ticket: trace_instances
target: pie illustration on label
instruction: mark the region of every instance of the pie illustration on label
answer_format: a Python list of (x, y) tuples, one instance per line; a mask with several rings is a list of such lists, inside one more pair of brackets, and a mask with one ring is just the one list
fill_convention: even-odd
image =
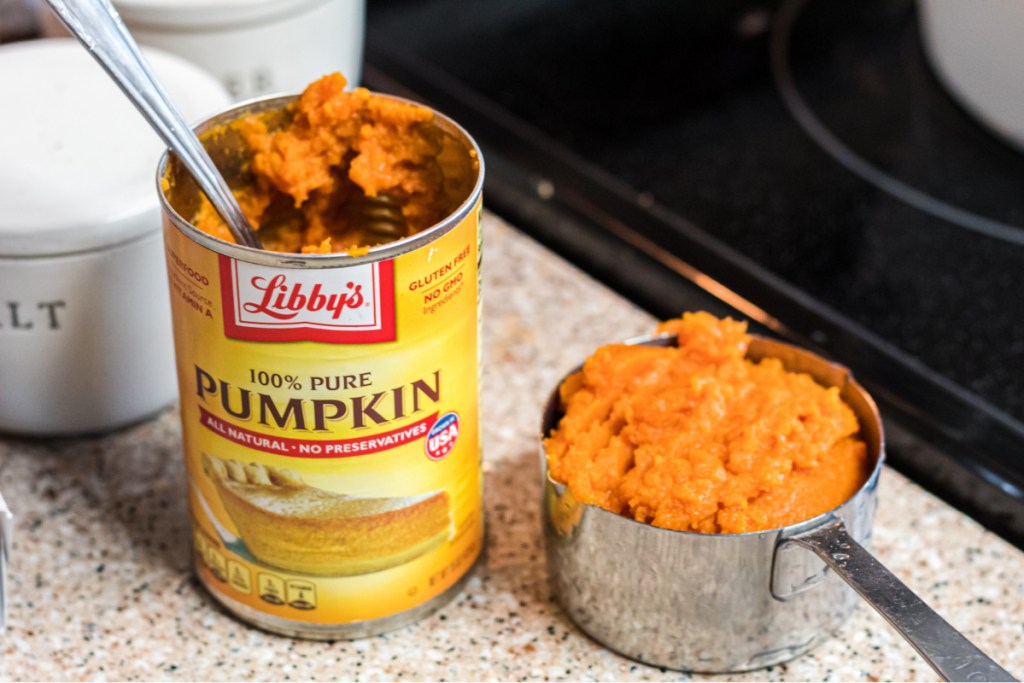
[(350, 496), (307, 485), (296, 471), (253, 463), (247, 464), (203, 454), (203, 471), (215, 484), (221, 499), (239, 534), (254, 556), (263, 563), (291, 571), (318, 575), (343, 576), (372, 573), (408, 562), (443, 543), (450, 534), (449, 498), (445, 490), (415, 496), (370, 498)]

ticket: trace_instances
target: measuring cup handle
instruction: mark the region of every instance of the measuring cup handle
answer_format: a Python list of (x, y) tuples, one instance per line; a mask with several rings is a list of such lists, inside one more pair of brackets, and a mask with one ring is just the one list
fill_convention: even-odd
[(62, 22), (109, 74), (163, 140), (179, 157), (221, 215), (238, 243), (260, 249), (260, 243), (228, 186), (216, 169), (204, 148), (191, 132), (182, 115), (152, 72), (134, 40), (109, 0), (45, 0)]
[(962, 681), (1016, 681), (1013, 677), (968, 640), (932, 609), (849, 535), (841, 519), (786, 538), (782, 544), (792, 543), (811, 550), (817, 555), (858, 593), (902, 635), (944, 680)]

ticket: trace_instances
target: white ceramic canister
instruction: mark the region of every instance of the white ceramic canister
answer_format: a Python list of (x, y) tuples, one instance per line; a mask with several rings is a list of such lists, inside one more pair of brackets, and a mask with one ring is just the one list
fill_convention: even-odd
[(141, 44), (154, 46), (185, 57), (201, 65), (219, 78), (237, 101), (271, 93), (300, 92), (309, 83), (325, 74), (339, 71), (354, 85), (360, 80), (365, 24), (365, 0), (113, 0), (126, 25)]
[[(0, 255), (0, 431), (28, 435), (61, 435), (98, 432), (120, 427), (153, 413), (175, 400), (176, 384), (167, 281), (154, 169), (164, 147), (157, 136), (91, 56), (72, 39), (52, 39), (0, 46)], [(223, 108), (230, 97), (210, 74), (176, 56), (148, 49), (145, 56), (189, 121)]]
[(923, 46), (936, 75), (946, 88), (973, 116), (990, 130), (1024, 152), (1024, 70), (1020, 67), (1024, 56), (1024, 41), (1020, 38), (1024, 27), (1024, 2), (1017, 0), (918, 0), (918, 10)]

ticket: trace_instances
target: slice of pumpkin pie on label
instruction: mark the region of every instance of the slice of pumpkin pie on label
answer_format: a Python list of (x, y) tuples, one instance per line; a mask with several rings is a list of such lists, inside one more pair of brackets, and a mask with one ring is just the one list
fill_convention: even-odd
[(409, 562), (443, 543), (450, 536), (449, 496), (444, 490), (412, 496), (370, 498), (352, 496), (309, 486), (296, 471), (253, 463), (247, 464), (203, 454), (203, 471), (215, 484), (221, 499), (240, 536), (255, 557), (265, 564), (295, 572), (328, 576), (345, 576), (371, 573)]

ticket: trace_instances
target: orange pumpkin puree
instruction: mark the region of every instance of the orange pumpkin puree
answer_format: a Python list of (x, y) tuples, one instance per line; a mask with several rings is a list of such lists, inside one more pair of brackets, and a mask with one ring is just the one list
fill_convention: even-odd
[(744, 359), (750, 339), (744, 323), (696, 312), (661, 324), (657, 330), (678, 335), (678, 348), (617, 344), (601, 347), (559, 388), (565, 415), (545, 443), (551, 478), (567, 485), (574, 498), (655, 526), (706, 533), (737, 533), (771, 529), (808, 519), (844, 503), (862, 486), (869, 474), (866, 447), (858, 437), (858, 420), (834, 388), (823, 388), (806, 374), (787, 372), (776, 358), (753, 362)]
[[(371, 246), (399, 239), (431, 227), (457, 208), (442, 191), (445, 177), (437, 158), (442, 148), (441, 132), (434, 123), (431, 109), (378, 96), (361, 87), (346, 93), (346, 79), (336, 72), (312, 83), (286, 110), (289, 120), (285, 126), (271, 130), (273, 117), (258, 113), (226, 124), (241, 136), (251, 152), (251, 182), (233, 192), (267, 250), (297, 253), (365, 253)], [(234, 241), (224, 223), (204, 195), (192, 223), (201, 230), (226, 241)], [(203, 134), (204, 141), (223, 135), (225, 125)]]

